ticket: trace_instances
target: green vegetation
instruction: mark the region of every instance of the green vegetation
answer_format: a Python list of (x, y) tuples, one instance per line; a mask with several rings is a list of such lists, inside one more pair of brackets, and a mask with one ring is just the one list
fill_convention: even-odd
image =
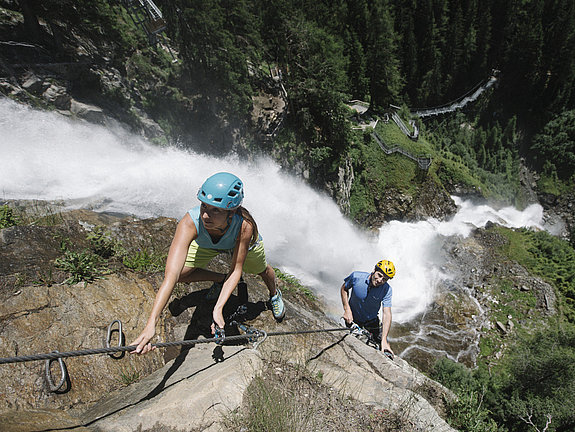
[(531, 149), (540, 168), (543, 172), (562, 180), (567, 180), (571, 179), (575, 172), (575, 110), (570, 110), (559, 114), (549, 121), (544, 127), (542, 132), (535, 136)]
[(369, 134), (365, 134), (362, 140), (356, 140), (348, 153), (354, 167), (355, 179), (352, 185), (350, 201), (350, 216), (357, 221), (365, 221), (377, 213), (377, 202), (384, 200), (385, 196), (391, 192), (402, 193), (409, 195), (414, 194), (420, 181), (419, 176), (421, 171), (416, 162), (398, 153), (386, 154), (382, 151), (376, 141)]
[(375, 131), (380, 137), (388, 148), (399, 147), (416, 157), (435, 157), (435, 151), (432, 146), (428, 143), (424, 137), (414, 141), (405, 135), (397, 125), (391, 120), (386, 123), (380, 120), (375, 129)]
[(98, 256), (87, 250), (77, 252), (66, 250), (63, 257), (56, 259), (55, 264), (56, 268), (60, 269), (70, 274), (70, 275), (64, 282), (71, 285), (82, 282), (86, 284), (102, 278), (106, 272), (101, 258)]
[(155, 251), (146, 248), (131, 252), (127, 252), (122, 261), (125, 266), (133, 270), (140, 272), (153, 273), (158, 272), (163, 270), (166, 257), (165, 254), (155, 252)]
[(9, 227), (17, 225), (19, 223), (18, 219), (14, 214), (14, 210), (7, 205), (2, 205), (0, 208), (0, 229)]
[(120, 248), (120, 244), (111, 237), (110, 233), (105, 230), (105, 227), (99, 226), (95, 226), (92, 230), (87, 236), (90, 246), (94, 253), (101, 257), (105, 259), (109, 258), (113, 256), (117, 253)]
[(313, 293), (309, 288), (302, 285), (300, 281), (294, 276), (283, 272), (279, 268), (274, 268), (276, 278), (286, 283), (285, 284), (282, 289), (287, 290), (285, 291), (296, 293), (300, 293), (313, 300), (315, 300), (315, 297)]
[(304, 367), (279, 360), (267, 361), (263, 373), (254, 378), (245, 392), (242, 404), (239, 408), (224, 417), (223, 422), (226, 431), (235, 432), (284, 431), (305, 431), (326, 430), (326, 425), (330, 426), (327, 430), (337, 430), (343, 432), (355, 432), (359, 430), (378, 432), (420, 431), (409, 420), (402, 416), (411, 408), (408, 401), (405, 407), (395, 412), (367, 406), (349, 397), (345, 397), (328, 386), (321, 384), (321, 372), (314, 374)]
[(487, 389), (481, 378), (475, 377), (473, 372), (461, 364), (445, 358), (437, 361), (432, 372), (432, 377), (443, 384), (457, 394), (457, 399), (447, 403), (447, 415), (452, 426), (459, 430), (473, 432), (494, 432), (498, 431), (497, 424), (490, 418), (491, 413), (485, 406), (484, 401)]
[(575, 399), (575, 326), (571, 324), (550, 322), (531, 334), (519, 332), (514, 343), (503, 360), (488, 371), (482, 368), (471, 371), (461, 365), (446, 359), (437, 362), (431, 377), (443, 383), (457, 394), (458, 400), (448, 406), (448, 414), (452, 425), (460, 430), (526, 432), (535, 430), (560, 431), (572, 430), (575, 420), (575, 414), (572, 409)]
[(140, 372), (134, 369), (135, 370), (124, 370), (120, 371), (119, 376), (117, 379), (118, 383), (119, 383), (124, 386), (127, 386), (133, 383), (138, 381), (140, 378)]
[(310, 426), (312, 419), (312, 413), (311, 409), (300, 406), (293, 397), (286, 397), (282, 388), (269, 383), (261, 377), (256, 377), (249, 386), (247, 392), (247, 412), (243, 415), (237, 413), (231, 417), (230, 422), (236, 424), (237, 430), (248, 431), (260, 431), (269, 430), (303, 432), (310, 430)]
[[(420, 139), (415, 143), (403, 136), (392, 123), (376, 127), (386, 141), (417, 155), (433, 155), (439, 179), (450, 193), (456, 185), (470, 186), (486, 197), (523, 205), (518, 176), (521, 156), (544, 173), (539, 186), (553, 193), (562, 193), (555, 183), (562, 180), (572, 187), (571, 175), (575, 161), (573, 144), (574, 108), (575, 23), (571, 0), (537, 0), (521, 2), (490, 0), (463, 5), (458, 0), (422, 0), (415, 6), (386, 0), (298, 1), (202, 1), (176, 0), (158, 4), (166, 20), (169, 39), (181, 62), (174, 65), (164, 49), (151, 50), (144, 34), (118, 2), (53, 0), (42, 2), (28, 2), (23, 11), (25, 33), (32, 43), (43, 41), (55, 54), (66, 53), (58, 37), (73, 27), (134, 85), (135, 92), (124, 86), (111, 85), (92, 72), (86, 72), (76, 90), (106, 107), (122, 106), (127, 120), (136, 122), (134, 100), (177, 142), (203, 142), (197, 136), (214, 139), (206, 125), (245, 125), (251, 119), (252, 97), (260, 91), (279, 90), (269, 79), (270, 66), (279, 69), (290, 107), (279, 135), (263, 144), (248, 133), (244, 138), (246, 147), (271, 153), (287, 168), (308, 169), (312, 185), (324, 187), (337, 181), (340, 167), (352, 158), (355, 169), (372, 164), (373, 169), (361, 172), (352, 188), (352, 217), (362, 221), (376, 210), (379, 196), (372, 186), (380, 179), (379, 172), (389, 172), (390, 160), (357, 159), (357, 136), (350, 128), (345, 102), (353, 98), (368, 101), (370, 115), (383, 115), (392, 105), (401, 107), (399, 114), (407, 122), (410, 109), (443, 105), (471, 93), (499, 67), (495, 88), (457, 113), (420, 120)], [(410, 169), (402, 179), (393, 179), (388, 185), (411, 185), (406, 193), (415, 194), (426, 175), (420, 173), (415, 180)], [(219, 152), (228, 150), (211, 142), (200, 146), (202, 151)], [(159, 137), (157, 143), (166, 144), (167, 140)]]
[[(69, 284), (74, 284), (80, 282), (89, 283), (102, 278), (121, 263), (125, 267), (135, 271), (146, 273), (155, 273), (163, 270), (166, 257), (166, 254), (157, 252), (151, 247), (142, 247), (137, 250), (126, 249), (118, 240), (113, 238), (111, 233), (102, 226), (96, 226), (86, 236), (88, 247), (73, 249), (69, 237), (60, 238), (60, 246), (63, 256), (57, 259), (54, 264), (57, 269), (66, 271), (70, 276), (64, 281)], [(38, 283), (51, 284), (53, 276), (51, 270), (38, 275)]]
[(531, 273), (541, 277), (557, 288), (562, 306), (562, 312), (567, 320), (575, 324), (575, 249), (568, 243), (555, 237), (544, 231), (533, 231), (522, 229), (515, 231), (500, 229), (498, 230), (508, 238), (509, 242), (505, 249), (506, 254), (528, 269)]
[(504, 278), (492, 281), (497, 288), (490, 293), (497, 301), (492, 305), (491, 318), (493, 323), (498, 320), (505, 323), (508, 315), (512, 315), (516, 328), (506, 336), (497, 329), (484, 330), (480, 343), (479, 367), (472, 371), (445, 358), (436, 363), (432, 376), (455, 392), (459, 399), (448, 406), (448, 416), (453, 426), (461, 430), (486, 431), (556, 431), (571, 430), (575, 424), (575, 414), (572, 409), (575, 399), (575, 315), (573, 305), (574, 286), (575, 250), (566, 242), (554, 237), (543, 231), (533, 231), (525, 229), (512, 230), (499, 227), (490, 228), (508, 241), (500, 248), (501, 260), (515, 260), (531, 273), (539, 276), (555, 287), (561, 314), (550, 318), (537, 311), (532, 291), (523, 292)]

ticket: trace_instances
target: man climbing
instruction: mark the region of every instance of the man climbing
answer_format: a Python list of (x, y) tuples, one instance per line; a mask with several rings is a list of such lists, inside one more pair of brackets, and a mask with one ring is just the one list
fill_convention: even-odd
[[(394, 354), (387, 340), (392, 320), (391, 305), (392, 287), (386, 282), (395, 276), (395, 268), (393, 262), (386, 260), (381, 260), (376, 264), (372, 273), (355, 271), (345, 278), (341, 288), (341, 297), (344, 310), (343, 318), (349, 327), (354, 323), (371, 332), (373, 337), (379, 345), (381, 350), (392, 359)], [(383, 319), (381, 325), (378, 316), (380, 307), (383, 307)]]

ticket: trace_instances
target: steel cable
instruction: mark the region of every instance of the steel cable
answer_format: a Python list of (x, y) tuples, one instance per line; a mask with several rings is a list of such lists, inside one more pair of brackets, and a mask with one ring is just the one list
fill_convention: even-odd
[[(89, 355), (102, 354), (107, 354), (119, 352), (127, 352), (136, 350), (137, 345), (131, 345), (127, 346), (108, 347), (61, 352), (56, 352), (30, 355), (0, 358), (0, 364), (5, 364), (26, 362), (33, 361), (57, 359)], [(185, 346), (213, 342), (233, 341), (245, 339), (256, 339), (261, 336), (264, 336), (264, 332), (249, 333), (238, 335), (226, 336), (224, 339), (220, 338), (211, 338), (188, 340), (154, 343), (152, 347), (160, 348), (176, 346)], [(340, 327), (336, 328), (277, 332), (267, 333), (267, 336), (277, 336), (339, 331), (345, 331), (349, 332), (350, 328)]]

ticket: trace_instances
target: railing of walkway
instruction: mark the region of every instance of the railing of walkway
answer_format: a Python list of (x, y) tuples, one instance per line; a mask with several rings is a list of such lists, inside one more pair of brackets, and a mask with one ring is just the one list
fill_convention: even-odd
[(496, 73), (484, 83), (477, 88), (469, 95), (464, 97), (453, 103), (438, 107), (415, 110), (410, 113), (413, 115), (421, 118), (452, 112), (462, 108), (469, 103), (474, 101), (485, 91), (492, 87), (497, 81)]
[(399, 147), (387, 147), (379, 135), (374, 131), (372, 135), (378, 144), (381, 149), (387, 154), (391, 154), (397, 152), (415, 161), (422, 170), (428, 170), (432, 162), (432, 157), (423, 157), (415, 156), (403, 149)]
[(392, 112), (391, 116), (394, 121), (398, 127), (402, 130), (403, 133), (411, 139), (413, 140), (417, 140), (418, 139), (419, 131), (414, 121), (410, 121), (410, 125), (414, 128), (412, 133), (407, 127), (403, 121), (396, 112)]

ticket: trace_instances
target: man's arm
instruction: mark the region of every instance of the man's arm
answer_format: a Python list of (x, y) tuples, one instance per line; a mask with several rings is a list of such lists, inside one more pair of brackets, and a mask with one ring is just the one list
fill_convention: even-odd
[(381, 336), (382, 336), (381, 345), (381, 349), (382, 351), (387, 349), (393, 353), (393, 352), (387, 340), (387, 338), (391, 325), (392, 320), (392, 316), (391, 307), (383, 307), (382, 331)]
[(345, 321), (347, 324), (351, 324), (353, 321), (353, 314), (350, 307), (348, 297), (348, 291), (346, 290), (345, 283), (341, 285), (341, 287), (340, 291), (342, 303), (344, 311), (343, 317)]

